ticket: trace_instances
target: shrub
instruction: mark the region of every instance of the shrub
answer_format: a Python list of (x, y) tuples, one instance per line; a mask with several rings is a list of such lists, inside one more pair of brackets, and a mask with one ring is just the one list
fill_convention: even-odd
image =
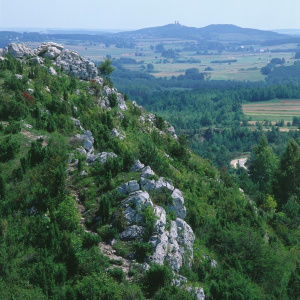
[(170, 285), (173, 277), (172, 269), (168, 266), (163, 265), (153, 264), (150, 268), (146, 273), (144, 277), (144, 285), (147, 293), (149, 297), (153, 297), (154, 294), (161, 288), (165, 286)]
[(122, 283), (123, 282), (125, 278), (125, 274), (123, 270), (120, 268), (116, 268), (116, 267), (112, 269), (109, 269), (108, 274), (112, 277), (117, 281), (120, 283)]

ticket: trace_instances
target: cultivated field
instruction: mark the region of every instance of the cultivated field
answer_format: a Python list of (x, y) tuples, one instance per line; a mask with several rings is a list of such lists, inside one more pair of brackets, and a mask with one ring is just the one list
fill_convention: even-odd
[(292, 130), (298, 128), (291, 126), (286, 126), (292, 123), (293, 117), (300, 117), (300, 99), (288, 100), (281, 100), (275, 99), (275, 100), (255, 102), (248, 103), (243, 105), (242, 108), (245, 115), (249, 117), (249, 125), (254, 125), (258, 122), (263, 125), (266, 121), (272, 123), (272, 125), (278, 124), (282, 120), (284, 120), (284, 126), (280, 128), (281, 131), (285, 131)]
[[(218, 80), (258, 81), (264, 80), (265, 76), (261, 74), (260, 69), (268, 64), (272, 58), (284, 58), (287, 65), (292, 65), (295, 60), (291, 59), (295, 54), (287, 52), (279, 53), (269, 53), (268, 50), (254, 45), (252, 46), (258, 53), (248, 52), (224, 52), (220, 54), (215, 51), (208, 51), (209, 55), (197, 54), (196, 51), (187, 51), (187, 46), (191, 46), (194, 41), (186, 40), (186, 41), (175, 39), (161, 39), (157, 40), (135, 40), (137, 46), (133, 49), (123, 48), (117, 48), (114, 44), (107, 47), (103, 44), (77, 42), (77, 44), (69, 45), (67, 40), (61, 40), (57, 41), (65, 46), (65, 48), (79, 52), (82, 55), (94, 61), (101, 61), (109, 54), (113, 60), (122, 57), (134, 58), (140, 64), (123, 65), (127, 68), (133, 70), (140, 70), (145, 67), (150, 63), (154, 65), (154, 72), (151, 74), (157, 77), (167, 77), (178, 76), (185, 73), (185, 70), (191, 68), (198, 68), (200, 72), (205, 73), (207, 78)], [(156, 53), (154, 47), (161, 42), (166, 49), (180, 50), (179, 55), (180, 63), (174, 61), (173, 59), (162, 57), (160, 53)], [(210, 63), (215, 60), (237, 60), (236, 62), (228, 63)], [(37, 47), (40, 43), (26, 43), (32, 47)], [(297, 44), (288, 44), (290, 49), (295, 48)], [(280, 45), (275, 47), (283, 49), (287, 45)], [(209, 67), (213, 69), (210, 71), (204, 71)], [(191, 63), (191, 58), (197, 61)]]

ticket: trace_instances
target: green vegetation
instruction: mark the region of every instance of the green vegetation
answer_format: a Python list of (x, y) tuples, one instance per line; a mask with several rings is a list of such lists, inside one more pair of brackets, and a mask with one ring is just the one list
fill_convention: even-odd
[[(2, 124), (0, 132), (0, 245), (0, 294), (3, 299), (141, 299), (149, 297), (156, 299), (193, 299), (186, 290), (170, 285), (173, 275), (168, 265), (153, 265), (144, 274), (134, 270), (128, 273), (132, 281), (131, 285), (120, 267), (121, 263), (109, 259), (99, 251), (98, 242), (115, 239), (117, 252), (128, 258), (133, 256), (142, 262), (151, 253), (152, 245), (136, 239), (125, 248), (117, 235), (126, 227), (123, 211), (116, 209), (125, 197), (115, 190), (125, 182), (138, 179), (137, 173), (129, 170), (137, 157), (153, 169), (158, 176), (168, 177), (183, 193), (187, 210), (186, 222), (191, 225), (196, 236), (194, 248), (194, 261), (190, 268), (185, 263), (179, 272), (188, 278), (188, 285), (203, 286), (207, 299), (297, 299), (299, 290), (299, 195), (300, 137), (298, 131), (283, 135), (273, 127), (264, 138), (261, 130), (250, 131), (241, 107), (243, 101), (263, 100), (284, 97), (297, 97), (299, 90), (298, 84), (273, 86), (238, 84), (231, 82), (206, 82), (196, 70), (186, 71), (182, 77), (156, 81), (148, 74), (140, 75), (140, 83), (149, 79), (149, 89), (128, 87), (128, 94), (174, 124), (184, 135), (175, 140), (171, 135), (159, 132), (166, 126), (162, 117), (157, 117), (151, 133), (147, 129), (148, 123), (142, 124), (139, 119), (145, 111), (129, 101), (121, 119), (114, 99), (110, 98), (111, 110), (105, 111), (97, 103), (104, 88), (99, 85), (70, 78), (57, 69), (58, 76), (52, 77), (44, 67), (21, 64), (10, 57), (0, 63), (0, 115)], [(84, 128), (91, 131), (94, 138), (95, 152), (114, 152), (117, 156), (106, 160), (104, 164), (85, 165), (82, 157), (76, 150), (80, 145), (74, 136), (79, 132), (70, 117), (78, 119)], [(229, 172), (220, 166), (229, 161), (231, 153), (251, 151), (255, 143), (249, 163), (249, 174), (243, 169)], [(155, 221), (150, 207), (142, 211), (147, 227), (146, 235), (151, 235)], [(169, 205), (169, 195), (163, 192), (152, 197), (161, 206)], [(127, 134), (123, 141), (111, 136), (111, 130), (118, 127)], [(209, 161), (196, 155), (188, 149), (189, 141), (194, 149), (212, 159), (220, 171)], [(148, 93), (152, 84), (169, 89), (160, 93)], [(78, 211), (78, 201), (85, 207), (84, 215), (86, 232), (80, 222), (83, 212)], [(186, 90), (200, 83), (201, 90)], [(168, 212), (167, 222), (175, 217)], [(285, 143), (291, 135), (295, 139)]]

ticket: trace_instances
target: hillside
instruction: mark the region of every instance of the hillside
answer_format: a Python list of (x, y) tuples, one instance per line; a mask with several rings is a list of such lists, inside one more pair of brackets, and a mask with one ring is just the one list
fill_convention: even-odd
[(122, 32), (114, 35), (125, 38), (144, 39), (150, 38), (153, 39), (169, 38), (205, 40), (208, 41), (227, 41), (242, 42), (251, 41), (260, 42), (268, 40), (273, 40), (286, 38), (289, 36), (270, 31), (259, 30), (255, 29), (243, 28), (233, 25), (222, 24), (210, 25), (202, 28), (188, 27), (177, 23), (175, 24), (170, 24), (162, 26), (142, 29), (134, 31)]
[[(208, 161), (194, 154), (188, 147), (189, 142), (185, 136), (177, 136), (173, 126), (158, 116), (150, 113), (114, 88), (110, 76), (112, 69), (108, 59), (97, 69), (94, 64), (73, 51), (67, 50), (57, 43), (44, 43), (32, 50), (23, 44), (9, 44), (0, 57), (0, 222), (0, 299), (208, 299), (277, 299), (297, 299), (299, 284), (299, 267), (297, 255), (298, 226), (287, 211), (275, 212), (274, 199), (254, 201), (224, 169), (220, 172)], [(242, 173), (243, 185), (250, 185), (247, 174)]]

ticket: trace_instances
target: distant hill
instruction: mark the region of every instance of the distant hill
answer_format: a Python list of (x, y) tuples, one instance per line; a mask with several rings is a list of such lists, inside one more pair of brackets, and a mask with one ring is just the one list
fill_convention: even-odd
[(202, 28), (190, 27), (177, 23), (156, 27), (146, 28), (134, 31), (121, 32), (114, 35), (125, 38), (133, 38), (137, 39), (144, 38), (173, 38), (198, 39), (202, 39), (214, 41), (232, 42), (233, 41), (237, 42), (254, 41), (260, 42), (268, 40), (285, 39), (287, 35), (276, 33), (276, 32), (260, 30), (256, 29), (244, 28), (233, 25), (228, 24), (224, 24), (210, 25)]

